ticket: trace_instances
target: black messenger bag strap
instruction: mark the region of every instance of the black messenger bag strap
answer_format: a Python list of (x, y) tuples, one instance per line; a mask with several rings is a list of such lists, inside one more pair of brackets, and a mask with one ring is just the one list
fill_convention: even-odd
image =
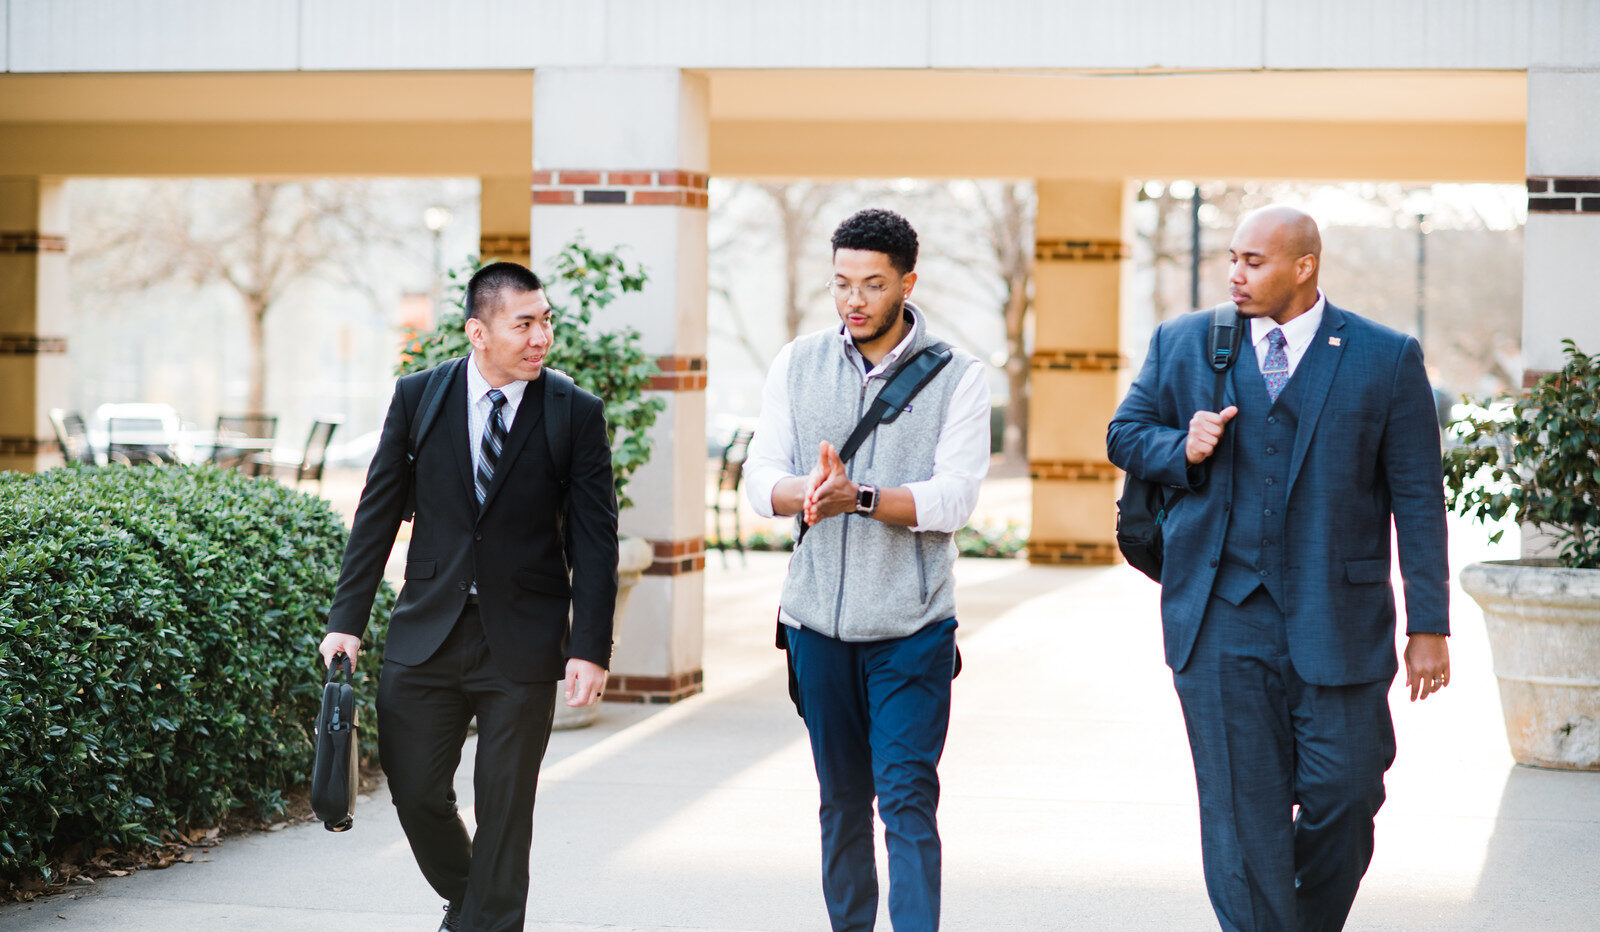
[(947, 343), (937, 342), (925, 347), (898, 369), (874, 400), (839, 452), (841, 461), (848, 462), (878, 425), (893, 422), (918, 394), (952, 359), (952, 351)]
[(466, 357), (459, 357), (441, 364), (431, 370), (418, 406), (418, 416), (413, 419), (408, 437), (406, 455), (409, 474), (409, 488), (406, 506), (401, 519), (408, 522), (414, 518), (416, 507), (415, 477), (417, 456), (421, 445), (436, 420), (454, 376), (466, 362)]

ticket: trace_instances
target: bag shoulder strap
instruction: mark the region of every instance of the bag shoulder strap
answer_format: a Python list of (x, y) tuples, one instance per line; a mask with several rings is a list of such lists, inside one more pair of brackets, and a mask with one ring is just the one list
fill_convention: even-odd
[(1208, 361), (1215, 374), (1215, 381), (1212, 411), (1220, 411), (1224, 393), (1226, 373), (1237, 358), (1242, 343), (1243, 321), (1236, 305), (1231, 302), (1225, 302), (1212, 309), (1208, 343), (1209, 347)]
[(430, 372), (419, 403), (417, 416), (413, 418), (407, 444), (406, 456), (412, 487), (408, 495), (408, 501), (402, 520), (413, 520), (416, 509), (415, 482), (416, 459), (422, 443), (431, 429), (442, 407), (450, 385), (456, 374), (466, 362), (467, 357), (458, 357), (437, 366)]
[(571, 377), (556, 369), (547, 367), (545, 371), (546, 383), (544, 387), (544, 416), (547, 444), (556, 475), (564, 490), (570, 481), (572, 455), (571, 444), (571, 419), (575, 382)]
[(879, 424), (893, 422), (916, 396), (950, 361), (953, 354), (949, 344), (942, 342), (935, 342), (925, 347), (899, 368), (880, 392), (855, 428), (839, 453), (841, 461), (848, 462), (865, 440)]

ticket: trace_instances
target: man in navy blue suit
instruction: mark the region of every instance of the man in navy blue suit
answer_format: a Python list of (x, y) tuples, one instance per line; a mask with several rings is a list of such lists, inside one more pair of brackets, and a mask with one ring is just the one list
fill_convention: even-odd
[(1230, 287), (1246, 328), (1239, 357), (1227, 376), (1221, 411), (1213, 411), (1215, 378), (1208, 362), (1209, 313), (1190, 313), (1156, 328), (1145, 363), (1107, 430), (1110, 460), (1130, 474), (1184, 492), (1166, 519), (1161, 601), (1166, 655), (1183, 708), (1197, 775), (1206, 884), (1217, 917), (1225, 931), (1341, 929), (1373, 851), (1373, 823), (1396, 746), (1386, 694), (1397, 670), (1390, 542), (1393, 521), (1405, 591), (1408, 639), (1404, 654), (1411, 699), (1425, 698), (1448, 684), (1448, 571), (1439, 439), (1432, 396), (1417, 340), (1329, 304), (1317, 286), (1321, 239), (1314, 221), (1301, 211), (1275, 205), (1249, 214), (1239, 225), (1230, 248)]

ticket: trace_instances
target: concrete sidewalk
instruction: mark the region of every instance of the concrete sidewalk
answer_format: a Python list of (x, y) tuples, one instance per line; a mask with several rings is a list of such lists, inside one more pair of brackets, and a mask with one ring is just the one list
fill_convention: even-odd
[[(958, 565), (963, 656), (943, 774), (944, 928), (951, 930), (1201, 930), (1215, 928), (1202, 883), (1192, 771), (1179, 710), (1161, 654), (1156, 587), (1130, 569), (1034, 569), (1020, 561), (963, 561)], [(707, 571), (706, 693), (671, 707), (606, 706), (595, 729), (555, 735), (543, 774), (537, 817), (528, 929), (546, 932), (586, 930), (796, 932), (827, 928), (820, 895), (816, 788), (803, 728), (788, 704), (771, 624), (786, 556), (756, 553), (724, 570), (714, 554)], [(1377, 853), (1347, 928), (1358, 930), (1572, 930), (1600, 928), (1600, 776), (1518, 769), (1508, 755), (1479, 611), (1456, 592), (1453, 685), (1436, 699), (1411, 705), (1397, 688), (1394, 707), (1400, 750), (1379, 820)], [(0, 908), (0, 930), (165, 930), (170, 928), (433, 930), (440, 907), (414, 865), (384, 792), (361, 804), (353, 832), (334, 836), (311, 824), (229, 841), (203, 855), (204, 862), (98, 882), (79, 893)], [(1454, 568), (1488, 555), (1479, 529), (1455, 525)], [(459, 773), (458, 793), (471, 806), (470, 762)]]

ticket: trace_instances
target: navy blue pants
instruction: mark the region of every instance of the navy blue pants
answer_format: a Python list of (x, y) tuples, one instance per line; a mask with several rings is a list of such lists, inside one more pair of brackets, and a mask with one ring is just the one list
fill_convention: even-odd
[(862, 932), (873, 929), (877, 911), (878, 889), (873, 842), (873, 800), (885, 827), (890, 879), (889, 911), (896, 932), (934, 932), (939, 924), (941, 851), (936, 818), (939, 790), (937, 767), (946, 739), (955, 656), (955, 618), (930, 624), (910, 637), (874, 642), (844, 642), (803, 628), (786, 630), (819, 783), (824, 895), (833, 932)]
[(1209, 895), (1222, 928), (1231, 932), (1341, 930), (1373, 851), (1374, 816), (1385, 799), (1383, 776), (1395, 755), (1395, 740), (1387, 697), (1389, 682), (1324, 687), (1304, 682), (1289, 661), (1283, 614), (1260, 588), (1239, 606), (1211, 598), (1190, 661), (1175, 678), (1192, 749), (1199, 793), (1204, 871)]

